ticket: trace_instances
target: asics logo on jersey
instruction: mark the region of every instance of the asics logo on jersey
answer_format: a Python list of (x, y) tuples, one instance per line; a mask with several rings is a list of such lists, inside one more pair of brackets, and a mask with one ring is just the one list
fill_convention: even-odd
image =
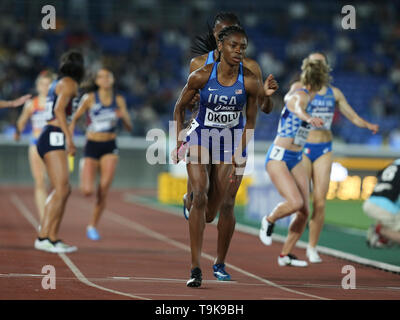
[(213, 109), (215, 110), (213, 111), (235, 111), (235, 108), (237, 107), (233, 106), (227, 106), (219, 105)]

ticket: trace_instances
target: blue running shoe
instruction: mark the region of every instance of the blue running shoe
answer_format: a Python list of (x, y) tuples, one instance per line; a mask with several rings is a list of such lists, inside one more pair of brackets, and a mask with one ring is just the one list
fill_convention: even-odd
[(223, 264), (214, 264), (213, 267), (213, 273), (216, 278), (220, 281), (229, 281), (231, 280), (231, 276), (225, 270), (225, 264), (221, 263)]
[(183, 197), (183, 214), (186, 220), (190, 219), (189, 218), (189, 214), (190, 212), (187, 208), (186, 203), (187, 195), (186, 193)]
[(87, 229), (87, 237), (90, 239), (95, 241), (100, 240), (101, 237), (100, 236), (96, 228), (91, 226), (90, 225)]

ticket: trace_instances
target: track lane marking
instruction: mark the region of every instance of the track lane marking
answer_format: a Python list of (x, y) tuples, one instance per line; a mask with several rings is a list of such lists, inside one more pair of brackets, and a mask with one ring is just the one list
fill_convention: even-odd
[[(184, 244), (178, 241), (171, 239), (164, 235), (150, 229), (144, 226), (113, 212), (107, 208), (104, 217), (115, 222), (139, 232), (152, 237), (163, 242), (169, 243), (171, 245), (190, 253), (190, 246)], [(322, 300), (330, 300), (330, 299), (314, 295), (291, 289), (285, 287), (263, 278), (249, 272), (232, 264), (226, 263), (226, 266), (236, 271), (249, 277), (276, 288), (298, 295), (302, 295), (311, 298)], [(214, 257), (208, 254), (203, 252), (202, 257), (212, 261), (214, 261)]]
[[(81, 282), (88, 286), (104, 291), (123, 296), (126, 296), (134, 299), (145, 300), (151, 300), (151, 299), (119, 291), (100, 286), (88, 280), (79, 269), (72, 261), (68, 256), (63, 253), (58, 253), (58, 255), (64, 262), (80, 282)], [(11, 200), (23, 217), (25, 217), (36, 231), (38, 227), (38, 222), (28, 208), (24, 205), (22, 200), (13, 192), (11, 195)]]

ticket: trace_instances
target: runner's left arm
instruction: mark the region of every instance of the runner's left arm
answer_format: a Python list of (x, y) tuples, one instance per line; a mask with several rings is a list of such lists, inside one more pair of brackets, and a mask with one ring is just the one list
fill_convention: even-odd
[(129, 113), (127, 109), (126, 102), (123, 96), (118, 95), (116, 99), (117, 103), (120, 113), (120, 117), (126, 130), (130, 132), (132, 131), (132, 124), (131, 119)]
[(370, 123), (359, 116), (349, 104), (346, 99), (341, 90), (333, 86), (333, 90), (339, 111), (348, 119), (355, 125), (361, 128), (366, 128), (370, 130), (373, 134), (377, 133), (379, 129), (379, 125)]

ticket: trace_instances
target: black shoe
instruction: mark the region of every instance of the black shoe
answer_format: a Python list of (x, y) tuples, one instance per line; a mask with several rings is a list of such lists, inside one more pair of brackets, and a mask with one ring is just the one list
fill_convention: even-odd
[(191, 270), (191, 276), (190, 280), (187, 281), (187, 286), (190, 287), (199, 287), (201, 286), (202, 278), (202, 273), (200, 268), (197, 267)]

